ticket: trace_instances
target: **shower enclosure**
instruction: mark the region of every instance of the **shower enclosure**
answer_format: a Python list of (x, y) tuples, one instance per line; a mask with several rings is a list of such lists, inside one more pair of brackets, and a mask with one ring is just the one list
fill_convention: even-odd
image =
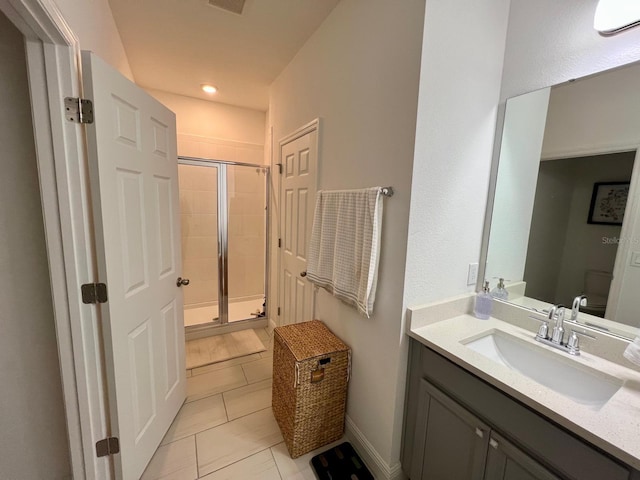
[(219, 333), (219, 326), (235, 324), (250, 327), (254, 319), (264, 319), (266, 308), (267, 248), (269, 167), (249, 164), (183, 157), (179, 157), (179, 184), (182, 231), (182, 255), (184, 276), (191, 281), (184, 291), (184, 316), (187, 339)]

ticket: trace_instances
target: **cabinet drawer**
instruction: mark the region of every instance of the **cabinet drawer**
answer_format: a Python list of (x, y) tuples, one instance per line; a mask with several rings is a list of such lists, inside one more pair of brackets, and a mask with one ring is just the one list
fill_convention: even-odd
[(547, 419), (428, 348), (423, 346), (420, 351), (420, 366), (413, 366), (421, 369), (422, 377), (428, 380), (505, 436), (539, 461), (567, 478), (579, 480), (628, 480), (630, 474), (629, 469)]

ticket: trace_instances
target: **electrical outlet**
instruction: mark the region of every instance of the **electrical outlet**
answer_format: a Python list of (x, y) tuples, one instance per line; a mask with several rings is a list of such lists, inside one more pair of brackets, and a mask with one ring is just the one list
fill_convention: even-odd
[(468, 269), (468, 274), (467, 285), (474, 285), (477, 283), (479, 264), (477, 263), (470, 263)]

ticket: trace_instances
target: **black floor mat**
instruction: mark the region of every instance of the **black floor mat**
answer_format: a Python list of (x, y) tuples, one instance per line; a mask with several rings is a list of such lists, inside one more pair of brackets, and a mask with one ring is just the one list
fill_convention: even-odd
[(357, 454), (349, 442), (345, 442), (322, 453), (313, 457), (311, 463), (316, 475), (319, 480), (374, 480), (373, 476)]

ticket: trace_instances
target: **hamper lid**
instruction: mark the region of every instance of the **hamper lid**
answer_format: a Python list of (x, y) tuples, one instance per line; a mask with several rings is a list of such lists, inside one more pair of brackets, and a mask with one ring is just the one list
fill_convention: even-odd
[(300, 361), (330, 353), (349, 350), (349, 347), (330, 331), (322, 321), (318, 320), (311, 321), (288, 325), (274, 328), (274, 331), (293, 354), (297, 361)]

